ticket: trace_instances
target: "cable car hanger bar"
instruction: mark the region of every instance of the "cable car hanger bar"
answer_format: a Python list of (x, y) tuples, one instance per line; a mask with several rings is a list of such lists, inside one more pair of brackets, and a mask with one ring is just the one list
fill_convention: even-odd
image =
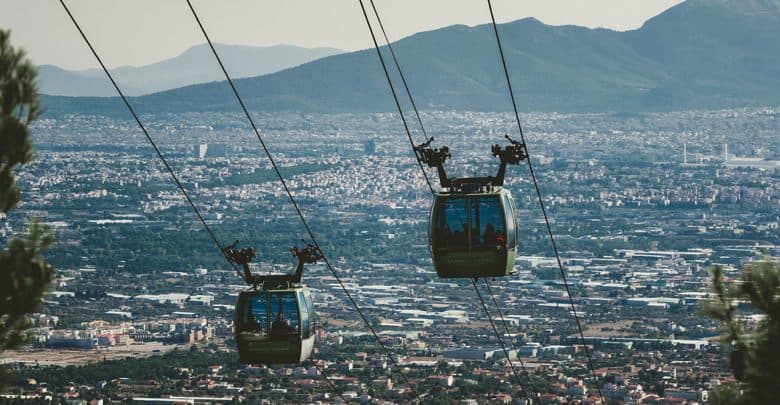
[(224, 248), (225, 256), (232, 262), (242, 266), (244, 273), (243, 277), (247, 284), (255, 288), (261, 286), (263, 290), (281, 288), (289, 288), (294, 284), (300, 284), (302, 279), (303, 269), (305, 264), (311, 264), (323, 259), (323, 255), (318, 246), (311, 244), (306, 244), (304, 248), (291, 247), (290, 251), (297, 259), (296, 271), (292, 274), (282, 274), (262, 275), (252, 274), (249, 264), (255, 257), (255, 252), (253, 248), (247, 247), (240, 249), (235, 248), (241, 242), (237, 240), (232, 244)]
[(485, 189), (489, 191), (496, 187), (503, 187), (507, 163), (516, 165), (529, 157), (524, 143), (516, 141), (506, 135), (504, 137), (511, 143), (503, 148), (497, 144), (492, 145), (491, 154), (499, 158), (500, 164), (496, 176), (480, 177), (448, 178), (444, 164), (451, 156), (447, 145), (437, 148), (433, 148), (429, 145), (435, 140), (432, 136), (426, 143), (414, 146), (415, 155), (420, 163), (436, 169), (438, 174), (441, 187), (456, 192), (475, 192)]

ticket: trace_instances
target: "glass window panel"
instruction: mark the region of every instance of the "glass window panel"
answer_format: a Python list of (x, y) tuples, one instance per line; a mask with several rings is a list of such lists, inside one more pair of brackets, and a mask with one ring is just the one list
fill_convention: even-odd
[(307, 306), (308, 304), (310, 318), (313, 320), (316, 320), (316, 312), (315, 307), (314, 307), (312, 298), (309, 296), (307, 300)]
[(285, 339), (293, 335), (297, 334), (299, 326), (298, 307), (295, 293), (290, 290), (285, 292), (279, 292), (271, 293), (271, 312), (273, 321), (271, 323), (271, 339)]
[(315, 334), (316, 332), (316, 328), (317, 316), (312, 297), (308, 295), (307, 300), (307, 304), (309, 309), (310, 325), (310, 334)]
[(308, 338), (310, 334), (310, 317), (309, 312), (308, 301), (305, 296), (303, 292), (299, 292), (298, 297), (300, 304), (300, 312), (301, 328), (301, 332), (302, 338)]
[(489, 248), (494, 249), (502, 238), (506, 238), (503, 208), (499, 196), (484, 196), (472, 197), (471, 205), (472, 229), (472, 248)]
[(242, 331), (246, 332), (267, 333), (268, 329), (267, 308), (267, 298), (266, 293), (262, 292), (249, 296), (244, 308), (244, 316), (242, 324)]
[(438, 202), (436, 213), (434, 232), (435, 232), (434, 242), (436, 247), (443, 248), (459, 248), (464, 249), (468, 247), (468, 218), (466, 205), (467, 199), (464, 197), (455, 197), (451, 198), (441, 198)]
[(517, 222), (514, 204), (513, 200), (507, 195), (504, 195), (504, 203), (506, 208), (507, 216), (508, 227), (507, 232), (507, 244), (509, 248), (514, 248), (517, 244)]

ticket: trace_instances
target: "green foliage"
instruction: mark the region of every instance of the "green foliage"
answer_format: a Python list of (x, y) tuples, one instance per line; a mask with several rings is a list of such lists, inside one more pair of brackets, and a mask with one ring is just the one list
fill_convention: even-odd
[[(16, 166), (29, 162), (33, 156), (28, 125), (39, 115), (39, 99), (35, 82), (36, 68), (21, 50), (14, 49), (10, 44), (10, 35), (8, 31), (0, 30), (0, 212), (7, 213), (20, 201), (20, 191), (14, 184), (13, 170)], [(43, 258), (42, 254), (53, 241), (53, 237), (37, 224), (33, 223), (26, 237), (13, 239), (6, 248), (0, 252), (0, 351), (21, 344), (25, 339), (24, 332), (30, 325), (28, 315), (40, 307), (43, 292), (53, 279), (53, 269)]]
[(740, 403), (740, 392), (739, 387), (735, 384), (724, 384), (713, 389), (709, 394), (709, 403), (712, 405), (728, 405)]
[[(728, 283), (724, 281), (721, 267), (712, 268), (712, 288), (715, 298), (704, 305), (703, 310), (706, 315), (723, 323), (726, 329), (725, 340), (732, 345), (731, 364), (735, 377), (741, 382), (742, 394), (736, 402), (753, 403), (772, 403), (778, 394), (777, 377), (780, 373), (780, 262), (764, 260), (749, 265), (745, 268), (739, 281)], [(740, 312), (737, 303), (738, 299), (747, 303), (762, 316), (753, 330), (745, 331), (739, 319)]]
[(39, 99), (35, 79), (37, 72), (32, 62), (26, 58), (23, 50), (15, 50), (10, 44), (10, 31), (0, 30), (0, 212), (7, 212), (15, 206), (20, 199), (20, 193), (14, 182), (12, 170), (15, 166), (29, 162), (33, 156), (28, 126), (39, 114)]
[(40, 382), (45, 382), (52, 387), (62, 387), (71, 382), (78, 384), (94, 384), (100, 381), (111, 381), (120, 378), (125, 378), (135, 381), (157, 380), (163, 382), (185, 378), (182, 369), (189, 369), (194, 376), (208, 374), (208, 366), (216, 364), (223, 365), (225, 373), (237, 373), (240, 367), (235, 352), (217, 352), (195, 348), (189, 350), (181, 350), (175, 349), (168, 353), (159, 356), (145, 357), (135, 357), (118, 360), (110, 360), (82, 366), (66, 366), (26, 367), (16, 371), (14, 384), (22, 386), (27, 378), (32, 378)]
[(5, 348), (13, 347), (23, 342), (23, 337), (22, 333), (27, 324), (27, 315), (40, 308), (43, 293), (52, 280), (54, 271), (51, 266), (43, 259), (42, 254), (53, 241), (53, 237), (45, 232), (39, 225), (34, 222), (29, 233), (25, 238), (13, 239), (7, 249), (0, 252), (0, 281), (0, 347)]

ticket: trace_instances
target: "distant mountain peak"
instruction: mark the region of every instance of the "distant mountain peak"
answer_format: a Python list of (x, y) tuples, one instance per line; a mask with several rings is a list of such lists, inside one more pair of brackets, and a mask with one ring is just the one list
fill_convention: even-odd
[[(502, 41), (521, 109), (535, 111), (669, 111), (691, 109), (711, 109), (780, 104), (780, 0), (687, 0), (647, 21), (642, 28), (630, 32), (569, 26), (551, 26), (531, 17), (501, 25)], [(472, 111), (506, 111), (509, 107), (505, 81), (488, 23), (476, 26), (457, 25), (415, 34), (396, 41), (396, 50), (419, 105), (424, 109)], [(237, 53), (224, 49), (221, 53), (233, 77), (248, 77), (239, 81), (248, 108), (254, 111), (353, 112), (393, 111), (395, 107), (389, 100), (388, 87), (373, 49), (351, 52), (276, 70), (276, 73), (255, 77), (240, 70), (241, 65), (256, 65), (280, 59), (259, 52), (252, 61), (246, 52)], [(235, 111), (235, 102), (224, 89), (224, 83), (210, 82), (140, 97), (133, 101), (149, 111), (183, 112), (198, 111)], [(74, 99), (47, 99), (48, 112), (103, 111), (122, 108), (115, 100)], [(183, 67), (181, 62), (156, 67), (160, 73), (146, 75), (167, 80), (166, 85), (198, 67), (207, 68), (210, 80), (221, 80), (209, 54)], [(120, 79), (125, 86), (149, 83)]]
[(780, 20), (780, 0), (686, 0), (647, 20), (639, 30), (643, 30), (651, 27), (664, 30), (670, 27), (681, 27), (686, 26), (691, 29), (700, 23), (717, 24), (712, 17), (716, 15), (720, 24), (729, 24), (731, 20), (742, 18), (752, 19), (756, 21), (768, 19)]
[(514, 23), (529, 23), (545, 25), (542, 21), (534, 17), (526, 17), (515, 21)]
[[(142, 95), (196, 84), (222, 80), (222, 75), (213, 64), (213, 57), (208, 45), (204, 43), (189, 48), (174, 57), (143, 66), (124, 66), (113, 68), (112, 73), (121, 84), (128, 95)], [(272, 73), (310, 62), (314, 60), (345, 52), (334, 48), (305, 48), (292, 45), (254, 46), (216, 43), (215, 45), (223, 61), (228, 67), (233, 77), (238, 78), (258, 76)], [(39, 79), (41, 92), (45, 94), (71, 96), (114, 96), (114, 91), (105, 78), (102, 71), (95, 69), (79, 71), (70, 71), (50, 65), (40, 67)]]
[(689, 7), (713, 7), (724, 8), (730, 11), (741, 15), (758, 16), (763, 15), (765, 16), (780, 17), (780, 0), (687, 0), (683, 5)]

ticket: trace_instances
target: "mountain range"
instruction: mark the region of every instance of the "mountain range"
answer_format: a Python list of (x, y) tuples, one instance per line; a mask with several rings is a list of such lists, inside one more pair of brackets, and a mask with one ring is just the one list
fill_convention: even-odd
[[(594, 111), (655, 111), (723, 108), (743, 106), (780, 104), (780, 0), (687, 0), (650, 19), (639, 29), (623, 32), (574, 26), (550, 26), (530, 17), (498, 26), (519, 105), (522, 110), (571, 112)], [(447, 109), (485, 111), (508, 111), (511, 105), (491, 25), (468, 26), (456, 25), (405, 37), (393, 44), (418, 105), (423, 109)], [(358, 112), (394, 111), (395, 107), (374, 48), (331, 56), (266, 75), (235, 80), (248, 108), (261, 111)], [(133, 98), (133, 102), (142, 112), (237, 111), (237, 104), (225, 83), (215, 82), (188, 86)], [(109, 114), (123, 113), (121, 103), (112, 98), (82, 98), (46, 97), (49, 113), (85, 112)], [(393, 77), (400, 90), (400, 78), (391, 66)], [(392, 21), (385, 21), (386, 26), (392, 27)]]
[[(123, 92), (128, 95), (137, 96), (197, 84), (222, 80), (224, 77), (208, 46), (202, 44), (190, 48), (178, 56), (155, 63), (139, 67), (127, 66), (112, 69), (112, 74), (122, 87)], [(219, 44), (214, 45), (231, 75), (237, 78), (259, 76), (275, 72), (327, 56), (345, 52), (334, 48), (305, 48), (288, 45), (280, 45), (265, 47)], [(77, 71), (66, 70), (52, 65), (41, 65), (39, 69), (39, 86), (42, 93), (50, 95), (75, 96), (115, 96), (116, 92), (101, 69), (96, 68)]]

